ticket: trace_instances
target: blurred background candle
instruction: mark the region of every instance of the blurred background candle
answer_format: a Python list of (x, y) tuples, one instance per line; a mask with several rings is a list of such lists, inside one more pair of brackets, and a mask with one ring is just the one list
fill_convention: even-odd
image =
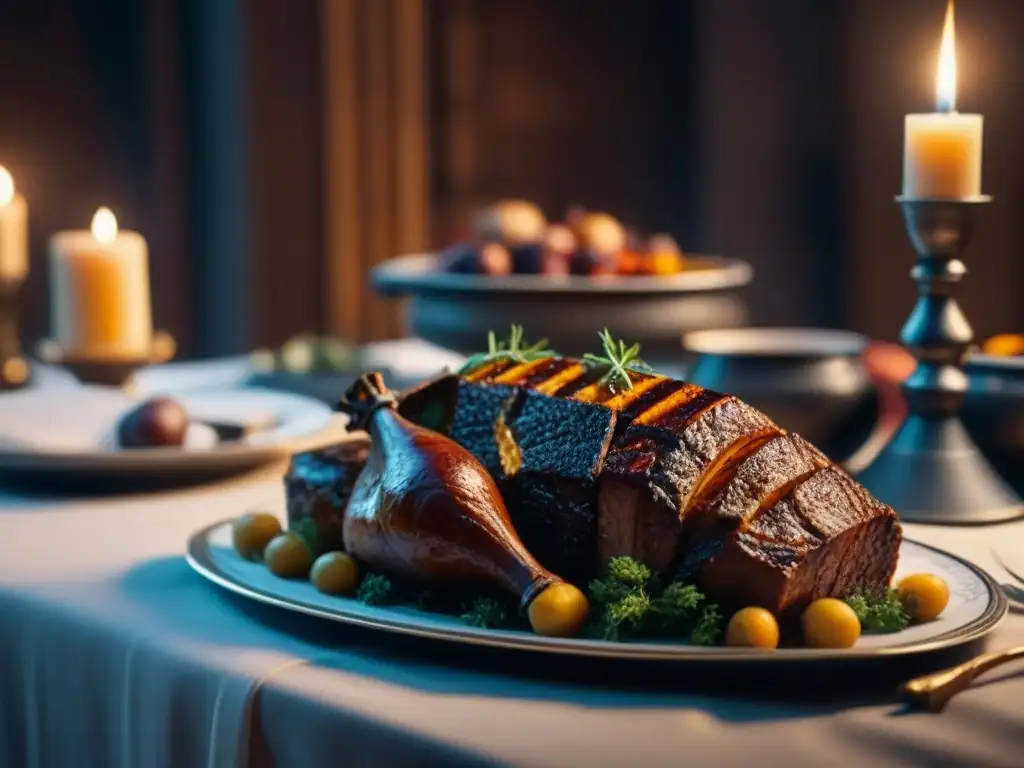
[(51, 316), (53, 340), (60, 348), (64, 357), (107, 359), (149, 357), (152, 343), (152, 324), (147, 243), (138, 232), (119, 231), (115, 216), (108, 208), (100, 208), (93, 218), (91, 231), (68, 231), (55, 234), (50, 243), (51, 291)]
[(25, 199), (16, 192), (12, 176), (4, 167), (0, 166), (0, 281), (8, 283), (19, 284), (24, 280), (28, 272), (28, 211)]
[(903, 196), (911, 198), (939, 198), (954, 199), (981, 195), (981, 179), (983, 116), (976, 114), (959, 114), (956, 110), (957, 80), (954, 9), (953, 1), (948, 1), (940, 51), (937, 78), (937, 112), (930, 114), (910, 114), (905, 117), (904, 170)]

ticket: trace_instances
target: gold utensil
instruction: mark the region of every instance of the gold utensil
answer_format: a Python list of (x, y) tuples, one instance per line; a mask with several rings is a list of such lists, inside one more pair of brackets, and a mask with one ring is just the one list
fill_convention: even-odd
[(911, 680), (903, 685), (900, 690), (911, 706), (933, 712), (941, 712), (952, 698), (968, 688), (980, 675), (993, 668), (1017, 659), (1024, 659), (1024, 645), (1002, 651), (987, 653), (951, 668)]

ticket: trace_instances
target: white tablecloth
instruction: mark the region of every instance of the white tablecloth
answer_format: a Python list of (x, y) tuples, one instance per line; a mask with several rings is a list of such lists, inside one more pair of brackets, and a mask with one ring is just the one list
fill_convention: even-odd
[[(289, 767), (442, 765), (593, 766), (746, 765), (1012, 766), (1024, 763), (1024, 677), (978, 686), (954, 700), (944, 715), (902, 714), (894, 701), (855, 705), (839, 690), (830, 702), (756, 701), (737, 692), (716, 697), (671, 690), (625, 690), (602, 687), (599, 666), (589, 683), (526, 674), (513, 656), (484, 670), (449, 658), (395, 651), (384, 637), (298, 619), (230, 597), (192, 573), (181, 556), (192, 531), (280, 494), (280, 467), (215, 487), (119, 499), (63, 500), (0, 496), (0, 767), (141, 768), (244, 765)], [(908, 535), (968, 557), (1008, 582), (990, 554), (994, 546), (1008, 563), (1024, 566), (1024, 522), (996, 528), (948, 529), (908, 526)], [(1024, 615), (1016, 613), (997, 632), (992, 646), (1024, 645)]]

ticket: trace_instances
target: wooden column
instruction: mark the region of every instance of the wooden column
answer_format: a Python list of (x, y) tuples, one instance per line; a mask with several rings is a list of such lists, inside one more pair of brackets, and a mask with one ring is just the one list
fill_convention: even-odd
[(196, 224), (195, 265), (197, 289), (197, 324), (196, 351), (202, 356), (240, 353), (253, 347), (257, 313), (251, 239), (250, 155), (245, 48), (245, 12), (239, 0), (195, 4), (192, 34), (195, 93), (193, 107), (196, 118), (195, 145), (195, 172), (192, 201)]
[(838, 20), (836, 6), (814, 0), (787, 0), (771, 3), (754, 0), (701, 0), (697, 44), (701, 74), (695, 119), (699, 121), (702, 242), (710, 249), (751, 262), (756, 270), (755, 283), (747, 293), (754, 324), (839, 324), (843, 321), (840, 278), (844, 261), (841, 189), (843, 127), (840, 88), (831, 81), (840, 70), (841, 50), (836, 43)]
[(322, 0), (323, 91), (325, 180), (325, 236), (326, 270), (324, 284), (327, 331), (361, 342), (399, 335), (400, 322), (394, 304), (374, 297), (366, 278), (373, 265), (393, 256), (429, 247), (429, 206), (425, 0)]

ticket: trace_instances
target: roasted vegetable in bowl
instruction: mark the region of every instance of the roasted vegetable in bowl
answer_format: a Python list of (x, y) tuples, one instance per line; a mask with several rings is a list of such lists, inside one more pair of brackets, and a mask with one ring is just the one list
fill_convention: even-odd
[(601, 212), (591, 212), (577, 206), (567, 212), (564, 221), (550, 223), (536, 205), (522, 200), (506, 200), (484, 208), (474, 217), (472, 238), (446, 249), (442, 257), (446, 270), (455, 273), (500, 276), (514, 274), (526, 274), (556, 276), (667, 275), (683, 271), (687, 265), (682, 251), (670, 235), (658, 234), (648, 238), (628, 229), (612, 215)]

